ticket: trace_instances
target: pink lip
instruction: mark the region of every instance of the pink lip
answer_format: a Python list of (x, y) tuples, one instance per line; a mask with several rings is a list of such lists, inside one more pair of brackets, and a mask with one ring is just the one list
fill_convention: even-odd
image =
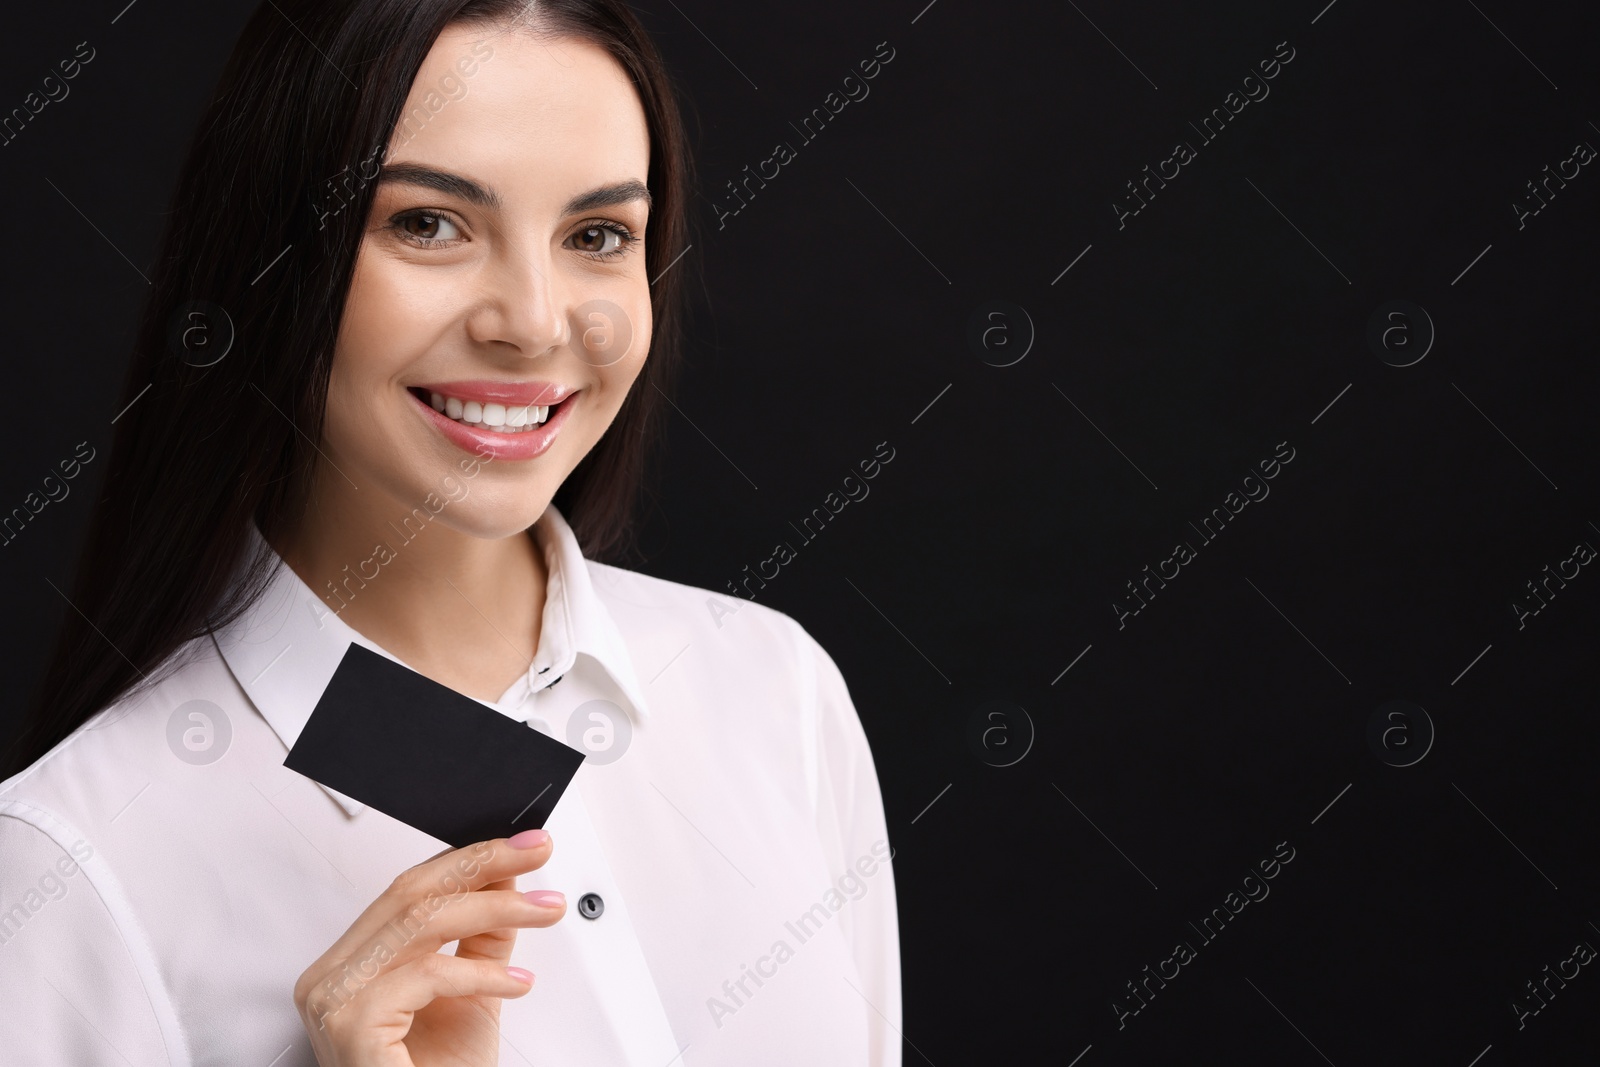
[[(492, 460), (527, 460), (542, 454), (550, 447), (577, 401), (575, 390), (563, 389), (560, 398), (551, 400), (549, 404), (555, 408), (544, 423), (535, 430), (513, 434), (499, 433), (458, 422), (435, 410), (427, 400), (420, 398), (409, 388), (406, 393), (415, 401), (423, 416), (453, 444), (469, 453)], [(507, 383), (449, 383), (452, 390), (464, 385), (503, 385)], [(468, 399), (492, 394), (469, 393)], [(450, 392), (451, 396), (462, 397), (460, 392)], [(444, 392), (436, 386), (433, 391)]]
[(420, 384), (413, 387), (466, 401), (490, 402), (520, 406), (535, 404), (542, 406), (552, 406), (561, 402), (574, 391), (571, 387), (552, 382), (534, 381), (463, 380), (447, 382)]

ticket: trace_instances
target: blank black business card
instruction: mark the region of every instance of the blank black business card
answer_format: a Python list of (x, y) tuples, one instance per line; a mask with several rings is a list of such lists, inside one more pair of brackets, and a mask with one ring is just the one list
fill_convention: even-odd
[(283, 765), (457, 848), (543, 826), (586, 754), (352, 641)]

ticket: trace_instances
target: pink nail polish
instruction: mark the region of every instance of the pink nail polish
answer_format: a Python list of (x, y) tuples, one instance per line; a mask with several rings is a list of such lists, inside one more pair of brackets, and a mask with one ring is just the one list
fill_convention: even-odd
[(536, 847), (545, 844), (549, 839), (549, 833), (542, 829), (530, 829), (517, 833), (508, 839), (508, 843), (512, 848), (524, 849)]
[(557, 891), (539, 890), (523, 893), (525, 899), (534, 904), (543, 907), (554, 908), (563, 906), (565, 902), (564, 894)]
[(507, 967), (506, 970), (512, 977), (526, 984), (533, 984), (535, 976), (532, 973), (522, 968), (516, 967)]

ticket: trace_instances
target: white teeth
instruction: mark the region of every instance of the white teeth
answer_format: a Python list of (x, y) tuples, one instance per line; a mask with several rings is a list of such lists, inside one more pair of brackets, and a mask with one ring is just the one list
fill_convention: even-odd
[(528, 405), (514, 406), (501, 403), (464, 400), (429, 391), (430, 406), (454, 420), (493, 431), (505, 433), (527, 432), (536, 428), (548, 419), (552, 406)]

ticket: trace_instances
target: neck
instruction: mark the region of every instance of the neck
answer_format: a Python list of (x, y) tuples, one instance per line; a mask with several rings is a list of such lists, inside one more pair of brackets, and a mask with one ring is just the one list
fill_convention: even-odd
[(548, 579), (545, 561), (529, 530), (499, 538), (480, 537), (448, 525), (449, 503), (437, 515), (368, 488), (361, 496), (320, 479), (299, 522), (272, 546), (291, 568), (348, 625), (425, 676), (475, 698), (494, 702), (528, 668), (537, 647)]

